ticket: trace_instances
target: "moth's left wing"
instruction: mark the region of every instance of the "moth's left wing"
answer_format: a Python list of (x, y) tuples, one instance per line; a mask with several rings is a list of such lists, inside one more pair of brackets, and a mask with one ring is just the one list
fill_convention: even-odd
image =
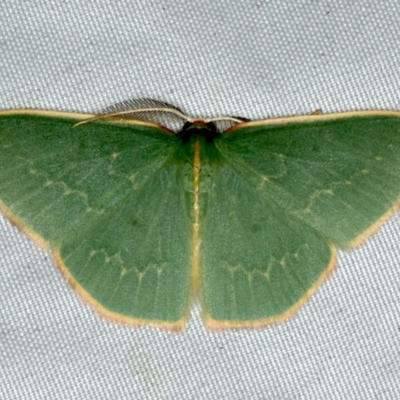
[(173, 156), (180, 142), (175, 136), (153, 124), (134, 124), (90, 123), (73, 128), (74, 124), (85, 116), (37, 111), (13, 111), (0, 113), (0, 193), (2, 210), (25, 232), (46, 247), (53, 249), (58, 264), (71, 283), (85, 299), (104, 315), (126, 322), (161, 326), (174, 329), (182, 329), (187, 318), (189, 301), (191, 253), (191, 224), (184, 184), (184, 170)]

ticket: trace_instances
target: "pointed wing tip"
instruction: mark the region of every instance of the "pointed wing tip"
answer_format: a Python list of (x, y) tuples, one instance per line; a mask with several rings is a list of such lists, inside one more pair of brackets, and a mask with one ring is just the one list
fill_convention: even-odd
[(8, 208), (4, 202), (0, 198), (0, 212), (21, 232), (25, 235), (42, 249), (47, 250), (51, 248), (51, 244), (40, 236), (40, 235), (33, 230), (27, 225), (16, 215)]
[(368, 239), (376, 234), (379, 230), (387, 221), (390, 218), (400, 209), (400, 198), (395, 201), (395, 202), (383, 215), (363, 232), (348, 244), (345, 248), (350, 249), (358, 248), (365, 243)]
[(63, 261), (58, 248), (56, 248), (53, 253), (54, 260), (58, 268), (69, 284), (83, 301), (96, 311), (97, 314), (109, 321), (136, 327), (145, 327), (143, 326), (159, 328), (169, 331), (179, 333), (185, 330), (188, 318), (188, 315), (185, 314), (183, 318), (175, 321), (167, 321), (136, 318), (115, 312), (112, 311), (102, 305), (94, 298), (76, 281)]

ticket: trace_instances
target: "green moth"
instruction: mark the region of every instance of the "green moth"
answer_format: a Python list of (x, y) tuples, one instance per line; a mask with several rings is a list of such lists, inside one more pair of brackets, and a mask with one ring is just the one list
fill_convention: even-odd
[[(24, 232), (45, 248), (52, 249), (57, 264), (75, 290), (101, 314), (112, 319), (138, 325), (144, 324), (177, 330), (184, 329), (193, 297), (201, 300), (206, 325), (211, 329), (256, 327), (284, 319), (293, 314), (310, 296), (334, 268), (337, 248), (350, 248), (358, 245), (392, 214), (400, 201), (400, 112), (375, 111), (283, 118), (250, 122), (236, 117), (197, 120), (187, 117), (178, 109), (165, 103), (145, 99), (123, 103), (107, 109), (105, 114), (91, 115), (29, 110), (13, 110), (0, 112), (0, 206), (2, 211)], [(161, 121), (169, 115), (186, 123), (176, 133), (166, 128)]]

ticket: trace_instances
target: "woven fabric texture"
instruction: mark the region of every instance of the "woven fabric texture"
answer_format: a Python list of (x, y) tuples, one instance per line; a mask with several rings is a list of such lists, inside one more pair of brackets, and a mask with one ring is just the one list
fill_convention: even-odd
[[(116, 102), (132, 98), (149, 97), (169, 102), (196, 116), (238, 115), (252, 119), (310, 113), (321, 108), (325, 113), (366, 109), (400, 109), (400, 3), (396, 1), (261, 0), (246, 2), (237, 1), (131, 0), (44, 1), (3, 0), (0, 13), (0, 109), (31, 108), (94, 112)], [(340, 253), (337, 267), (331, 277), (290, 321), (258, 330), (243, 330), (212, 333), (204, 328), (199, 307), (194, 308), (186, 332), (178, 334), (148, 327), (138, 328), (112, 323), (101, 318), (74, 293), (55, 266), (51, 254), (38, 248), (2, 216), (0, 224), (0, 399), (290, 399), (394, 399), (400, 391), (400, 216), (395, 215), (361, 247), (353, 251)]]

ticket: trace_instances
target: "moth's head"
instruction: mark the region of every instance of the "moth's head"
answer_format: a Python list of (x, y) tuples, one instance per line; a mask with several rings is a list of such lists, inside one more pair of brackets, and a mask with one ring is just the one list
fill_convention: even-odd
[(222, 134), (218, 132), (215, 122), (206, 122), (202, 120), (197, 120), (192, 122), (186, 122), (183, 126), (181, 130), (177, 135), (181, 138), (183, 142), (189, 142), (191, 138), (196, 137), (200, 137), (204, 138), (208, 142), (213, 142), (216, 137)]

